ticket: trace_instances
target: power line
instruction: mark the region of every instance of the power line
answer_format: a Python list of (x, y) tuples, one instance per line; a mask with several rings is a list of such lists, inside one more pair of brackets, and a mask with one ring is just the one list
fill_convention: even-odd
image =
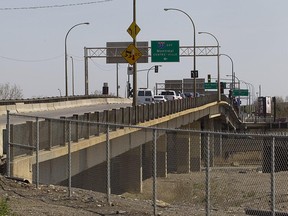
[(1, 58), (12, 61), (23, 62), (40, 62), (49, 61), (60, 58), (61, 57), (62, 59), (63, 55), (60, 56), (57, 56), (45, 59), (32, 60), (28, 60), (18, 59), (2, 56), (0, 56), (0, 58)]
[(98, 64), (91, 58), (92, 63), (98, 68), (103, 71), (112, 71), (115, 69), (105, 69), (99, 64)]
[(80, 3), (67, 4), (57, 5), (53, 5), (37, 6), (20, 7), (3, 8), (0, 8), (0, 10), (26, 10), (43, 9), (58, 8), (67, 7), (80, 6), (87, 5), (103, 3), (111, 1), (114, 1), (112, 0), (97, 0), (99, 1), (95, 1)]

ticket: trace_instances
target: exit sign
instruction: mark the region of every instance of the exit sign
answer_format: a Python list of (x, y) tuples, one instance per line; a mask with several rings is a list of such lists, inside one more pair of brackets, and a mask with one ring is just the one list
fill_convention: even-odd
[(168, 41), (162, 40), (164, 41), (151, 41), (151, 61), (154, 62), (179, 62), (179, 41)]

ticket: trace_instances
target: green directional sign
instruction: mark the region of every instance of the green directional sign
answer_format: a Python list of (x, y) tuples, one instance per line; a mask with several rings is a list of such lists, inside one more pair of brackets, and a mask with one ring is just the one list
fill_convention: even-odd
[(204, 88), (207, 89), (217, 89), (218, 85), (215, 81), (215, 83), (213, 82), (205, 82), (204, 84)]
[(234, 89), (233, 92), (233, 96), (248, 96), (249, 94), (248, 89)]
[(179, 41), (168, 41), (162, 40), (164, 41), (151, 41), (151, 62), (179, 62)]

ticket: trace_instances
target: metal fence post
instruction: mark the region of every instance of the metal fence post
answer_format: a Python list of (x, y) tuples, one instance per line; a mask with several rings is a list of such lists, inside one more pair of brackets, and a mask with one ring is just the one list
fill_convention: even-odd
[(72, 163), (71, 146), (71, 121), (69, 121), (68, 128), (68, 187), (69, 197), (73, 196), (72, 195)]
[(110, 153), (110, 143), (109, 132), (110, 128), (109, 125), (107, 125), (106, 130), (106, 152), (107, 168), (107, 202), (110, 206), (111, 204), (111, 177), (110, 168), (111, 165), (110, 156), (111, 158)]
[(157, 180), (157, 137), (157, 133), (156, 129), (153, 129), (153, 149), (152, 153), (153, 163), (153, 203), (154, 209), (153, 207), (154, 215), (155, 216), (157, 215), (157, 207), (156, 203), (157, 197), (157, 186), (156, 188)]
[(271, 208), (272, 216), (275, 216), (275, 137), (272, 138), (271, 149)]
[(210, 167), (209, 169), (210, 165), (210, 135), (208, 132), (207, 136), (206, 153), (206, 216), (209, 216), (210, 214)]
[(9, 160), (11, 160), (11, 156), (10, 153), (11, 155), (10, 148), (11, 148), (10, 143), (10, 112), (11, 111), (7, 110), (7, 127), (6, 125), (7, 129), (6, 127), (7, 139), (7, 165), (6, 163), (7, 167), (7, 176), (10, 177), (11, 177), (11, 173), (10, 166), (11, 161)]
[(36, 188), (39, 188), (39, 139), (40, 135), (39, 126), (39, 119), (40, 118), (36, 117)]

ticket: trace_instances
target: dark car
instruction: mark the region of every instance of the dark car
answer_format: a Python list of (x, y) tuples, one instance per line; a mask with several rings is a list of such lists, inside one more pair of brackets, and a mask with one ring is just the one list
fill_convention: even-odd
[(188, 98), (189, 98), (193, 97), (193, 93), (189, 92), (185, 92), (183, 93), (187, 99)]

